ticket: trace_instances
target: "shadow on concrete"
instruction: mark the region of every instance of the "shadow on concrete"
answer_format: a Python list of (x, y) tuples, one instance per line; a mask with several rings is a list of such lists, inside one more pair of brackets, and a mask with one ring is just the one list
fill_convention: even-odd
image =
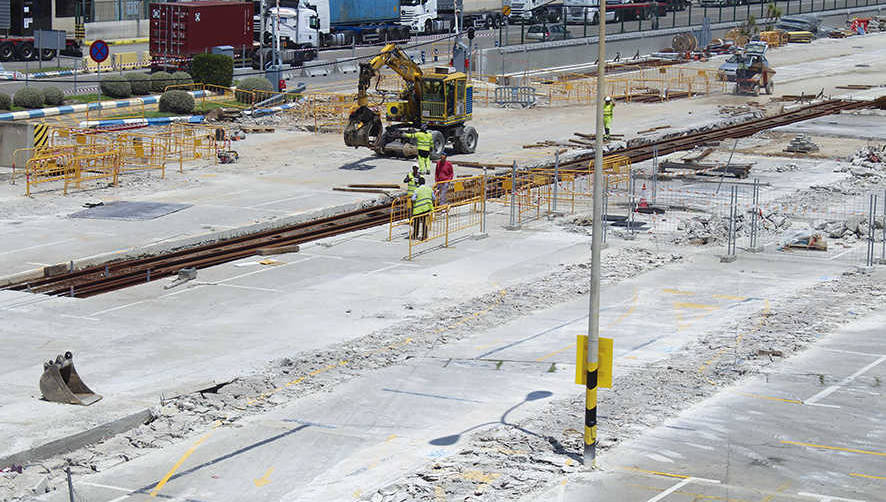
[(504, 425), (517, 430), (527, 435), (533, 436), (546, 441), (553, 447), (554, 453), (567, 455), (577, 460), (581, 460), (581, 456), (574, 452), (568, 452), (557, 439), (551, 436), (543, 436), (525, 428), (507, 421), (507, 416), (513, 411), (523, 404), (528, 402), (548, 398), (554, 394), (549, 391), (533, 391), (527, 394), (525, 398), (505, 411), (497, 422), (487, 422), (475, 425), (458, 433), (433, 439), (428, 443), (437, 446), (450, 446), (457, 443), (465, 433), (492, 425)]
[(374, 160), (378, 158), (375, 156), (368, 156), (351, 163), (345, 164), (339, 167), (339, 169), (346, 170), (365, 171), (374, 169), (377, 167), (374, 165), (368, 164), (367, 161)]

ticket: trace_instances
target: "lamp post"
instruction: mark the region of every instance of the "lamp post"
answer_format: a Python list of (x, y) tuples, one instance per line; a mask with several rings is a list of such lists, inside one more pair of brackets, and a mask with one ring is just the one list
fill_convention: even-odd
[(598, 63), (596, 107), (595, 152), (593, 179), (593, 209), (591, 263), (591, 279), (589, 303), (589, 320), (587, 350), (586, 400), (583, 463), (586, 468), (593, 468), (595, 464), (597, 436), (597, 371), (598, 367), (600, 292), (603, 203), (602, 196), (602, 179), (604, 126), (603, 111), (605, 88), (606, 53), (605, 48), (606, 24), (606, 0), (598, 0), (599, 18)]

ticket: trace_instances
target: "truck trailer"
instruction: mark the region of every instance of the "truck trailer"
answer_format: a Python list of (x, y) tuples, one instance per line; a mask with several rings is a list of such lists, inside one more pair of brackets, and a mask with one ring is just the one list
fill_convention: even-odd
[[(303, 48), (309, 46), (316, 48), (350, 46), (354, 44), (370, 44), (409, 39), (409, 28), (400, 24), (400, 0), (280, 0), (280, 37), (285, 39), (289, 48)], [(274, 33), (276, 28), (276, 1), (268, 7), (269, 14), (266, 20), (266, 32)]]
[(412, 33), (424, 34), (449, 32), (454, 30), (456, 26), (456, 15), (461, 9), (464, 26), (483, 29), (497, 28), (508, 21), (502, 10), (504, 4), (510, 6), (510, 0), (478, 0), (400, 0), (401, 12), (401, 23), (409, 28)]
[(254, 49), (253, 30), (253, 4), (249, 2), (211, 1), (195, 1), (193, 2), (167, 2), (150, 4), (150, 13), (149, 48), (152, 59), (152, 69), (167, 69), (172, 70), (189, 68), (193, 56), (210, 51), (217, 46), (232, 46), (235, 57), (251, 58)]
[[(52, 29), (52, 8), (50, 2), (38, 0), (0, 0), (0, 62), (38, 60), (38, 49), (33, 35), (35, 30)], [(73, 38), (67, 37), (65, 47), (60, 54), (73, 57), (82, 57), (82, 49), (79, 41)], [(56, 57), (56, 51), (51, 49), (43, 49), (39, 57), (45, 61)]]

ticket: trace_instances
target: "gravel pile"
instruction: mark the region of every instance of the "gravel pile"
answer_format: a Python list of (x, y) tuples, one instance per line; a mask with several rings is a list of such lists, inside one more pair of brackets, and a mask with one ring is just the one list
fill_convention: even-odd
[[(657, 425), (738, 380), (761, 372), (847, 323), (881, 307), (886, 293), (882, 274), (849, 271), (841, 277), (795, 293), (744, 319), (707, 334), (684, 347), (667, 359), (653, 364), (617, 372), (614, 388), (619, 391), (601, 391), (598, 454)], [(584, 396), (582, 392), (573, 398), (552, 402), (538, 415), (512, 426), (498, 426), (472, 434), (458, 453), (434, 463), (364, 498), (374, 502), (457, 500), (514, 500), (559, 481), (566, 474), (580, 469)]]

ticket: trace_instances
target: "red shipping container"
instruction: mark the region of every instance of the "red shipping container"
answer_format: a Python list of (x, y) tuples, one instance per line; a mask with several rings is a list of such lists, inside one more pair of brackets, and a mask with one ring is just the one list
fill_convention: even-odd
[(156, 58), (188, 58), (200, 53), (209, 52), (213, 46), (233, 46), (236, 55), (243, 50), (251, 51), (253, 42), (253, 2), (213, 1), (198, 1), (174, 3), (150, 3), (150, 54)]

